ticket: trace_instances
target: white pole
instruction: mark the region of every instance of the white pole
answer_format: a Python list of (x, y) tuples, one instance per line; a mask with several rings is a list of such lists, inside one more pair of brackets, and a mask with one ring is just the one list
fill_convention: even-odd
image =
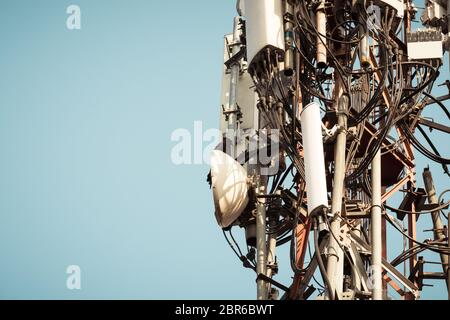
[(372, 257), (372, 300), (383, 300), (382, 283), (382, 229), (381, 231), (382, 223), (381, 196), (381, 150), (378, 150), (372, 162), (372, 170), (371, 174), (372, 182), (372, 199), (371, 222)]
[(336, 139), (335, 148), (335, 163), (333, 183), (331, 212), (332, 218), (330, 225), (330, 237), (328, 251), (327, 272), (332, 288), (329, 288), (334, 292), (342, 293), (343, 284), (343, 252), (336, 240), (340, 232), (342, 201), (344, 189), (346, 149), (346, 136), (347, 118), (346, 113), (348, 102), (348, 97), (343, 95), (339, 98), (338, 105), (338, 119), (339, 131)]
[[(369, 50), (369, 46), (367, 32), (368, 25), (367, 27), (367, 22), (365, 19), (361, 18), (360, 25), (361, 23), (360, 27), (361, 33), (365, 33), (361, 40), (359, 45), (360, 55), (360, 60), (361, 66), (366, 68), (370, 66)], [(364, 0), (359, 7), (360, 10), (365, 10), (366, 6), (366, 1)]]
[(327, 62), (326, 37), (325, 39), (326, 31), (326, 20), (325, 5), (325, 1), (321, 0), (317, 9), (316, 10), (316, 20), (317, 30), (319, 34), (317, 37), (316, 42), (317, 54), (316, 58), (317, 62), (317, 67), (322, 68), (326, 66)]

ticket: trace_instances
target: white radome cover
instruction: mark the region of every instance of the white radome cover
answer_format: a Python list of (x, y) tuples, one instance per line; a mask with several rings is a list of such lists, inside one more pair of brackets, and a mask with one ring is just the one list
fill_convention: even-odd
[(230, 226), (241, 214), (249, 202), (248, 195), (247, 173), (243, 166), (227, 154), (219, 150), (213, 150), (210, 158), (211, 172), (211, 180), (215, 209), (215, 213), (218, 224), (223, 228)]

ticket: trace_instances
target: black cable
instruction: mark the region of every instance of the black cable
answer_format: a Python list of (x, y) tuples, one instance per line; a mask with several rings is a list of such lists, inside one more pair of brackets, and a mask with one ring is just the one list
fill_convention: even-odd
[[(306, 269), (307, 269), (312, 266), (310, 265), (312, 260), (313, 260), (314, 256), (312, 254), (309, 241), (308, 240), (307, 248), (308, 246), (308, 251), (310, 259), (310, 263)], [(326, 290), (324, 285), (323, 285), (315, 278), (314, 274), (312, 274), (312, 278), (315, 283), (324, 291)], [(317, 254), (316, 252), (315, 255)]]
[(238, 244), (234, 237), (232, 233), (232, 229), (230, 228), (228, 231), (231, 237), (231, 238), (235, 245), (241, 257), (242, 256), (243, 256), (242, 252), (239, 245)]
[(398, 209), (396, 209), (385, 204), (383, 206), (392, 211), (397, 213), (406, 214), (418, 214), (431, 213), (435, 211), (441, 210), (446, 207), (450, 204), (450, 200), (449, 202), (442, 204), (436, 208), (429, 210), (420, 211), (416, 212), (409, 211)]
[(323, 279), (324, 279), (330, 300), (334, 300), (335, 298), (335, 293), (331, 287), (331, 283), (327, 274), (321, 254), (318, 239), (318, 233), (317, 222), (318, 221), (314, 220), (314, 243), (316, 254), (317, 259), (320, 271)]
[[(396, 229), (402, 234), (410, 240), (415, 243), (421, 246), (425, 247), (430, 250), (441, 254), (450, 254), (450, 249), (446, 248), (447, 247), (442, 248), (436, 247), (416, 240), (411, 237), (402, 230), (390, 219), (389, 215), (386, 214), (385, 216), (387, 221)], [(441, 250), (443, 249), (448, 249), (446, 250)]]
[[(420, 125), (418, 125), (417, 128), (422, 135), (425, 139), (435, 154), (436, 156), (441, 157), (440, 153), (439, 152), (429, 137)], [(446, 164), (441, 164), (443, 169), (446, 174), (450, 176), (450, 174)]]
[(256, 268), (252, 263), (252, 262), (248, 260), (246, 256), (242, 255), (239, 255), (239, 254), (236, 250), (231, 242), (227, 236), (225, 230), (222, 229), (224, 236), (228, 244), (233, 251), (239, 259), (243, 264), (244, 267), (247, 268), (251, 269), (255, 272), (256, 272)]
[(300, 274), (305, 272), (305, 270), (303, 269), (298, 268), (298, 267), (295, 260), (296, 260), (296, 249), (295, 247), (296, 241), (295, 231), (297, 227), (298, 223), (298, 215), (296, 215), (292, 229), (292, 231), (290, 246), (290, 264), (291, 268), (295, 274)]
[[(438, 198), (438, 202), (440, 205), (443, 196), (444, 196), (445, 193), (450, 192), (450, 189), (447, 189), (442, 192), (441, 193)], [(440, 211), (444, 217), (448, 220), (449, 218), (449, 216), (444, 213), (443, 210), (440, 210)], [(447, 237), (449, 237), (450, 232), (447, 229), (448, 234)], [(448, 241), (450, 241), (449, 239)]]
[(443, 158), (432, 153), (428, 150), (415, 138), (408, 125), (407, 125), (404, 121), (400, 123), (400, 127), (401, 127), (403, 132), (411, 142), (416, 149), (422, 154), (429, 159), (442, 164), (446, 164), (446, 165), (450, 164), (450, 159)]
[(270, 192), (271, 194), (281, 185), (282, 185), (287, 176), (292, 170), (295, 164), (291, 163), (284, 173), (283, 176), (279, 176), (281, 177), (275, 186), (274, 183)]
[[(422, 93), (430, 99), (434, 101), (434, 103), (438, 104), (438, 105), (443, 111), (447, 116), (447, 117), (450, 121), (450, 113), (447, 109), (445, 105), (435, 97), (429, 93), (425, 92)], [(427, 103), (427, 105), (429, 104), (433, 104), (431, 103)]]

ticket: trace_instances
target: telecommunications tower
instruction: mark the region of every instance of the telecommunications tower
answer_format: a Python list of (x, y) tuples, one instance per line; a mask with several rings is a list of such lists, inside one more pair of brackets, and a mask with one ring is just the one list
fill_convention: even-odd
[[(224, 55), (220, 117), (223, 139), (211, 155), (211, 169), (208, 178), (212, 190), (216, 219), (228, 242), (244, 266), (255, 272), (257, 299), (275, 299), (377, 300), (388, 299), (418, 300), (429, 279), (444, 281), (448, 292), (450, 283), (448, 225), (449, 187), (449, 119), (450, 81), (441, 80), (448, 70), (443, 68), (445, 51), (450, 47), (450, 1), (372, 0), (240, 0), (237, 4), (232, 33), (224, 37)], [(428, 220), (432, 226), (429, 240), (416, 233), (418, 222)], [(292, 283), (280, 283), (274, 277), (282, 267), (292, 271)], [(417, 161), (419, 156), (441, 166), (442, 172), (430, 169)], [(429, 271), (430, 263), (422, 255), (431, 251), (440, 269)], [(236, 229), (241, 229), (247, 243), (239, 243), (231, 232)], [(279, 246), (288, 246), (289, 258), (276, 257)], [(436, 95), (432, 90), (439, 85), (442, 94)], [(426, 116), (427, 110), (433, 113), (433, 120)], [(387, 230), (397, 233), (395, 238)]]

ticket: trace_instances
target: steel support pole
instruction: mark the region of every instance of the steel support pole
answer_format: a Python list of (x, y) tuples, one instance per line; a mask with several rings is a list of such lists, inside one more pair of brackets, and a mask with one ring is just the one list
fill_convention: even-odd
[[(230, 81), (229, 105), (227, 110), (228, 116), (228, 128), (234, 136), (236, 132), (237, 128), (237, 87), (239, 76), (240, 69), (240, 65), (238, 60), (231, 65)], [(240, 21), (240, 17), (235, 17), (234, 20), (233, 36), (232, 51), (232, 56), (236, 55), (240, 50), (240, 33), (239, 29)]]
[[(259, 198), (257, 203), (256, 222), (256, 232), (257, 262), (257, 275), (261, 274), (266, 275), (267, 273), (267, 256), (266, 233), (266, 211), (264, 202), (263, 198)], [(257, 282), (257, 300), (265, 300), (268, 298), (267, 289), (268, 287), (265, 281), (260, 278)], [(257, 184), (257, 195), (265, 195), (265, 183), (263, 178), (259, 174)]]
[[(277, 234), (273, 232), (268, 235), (267, 252), (267, 269), (266, 271), (267, 277), (271, 278), (275, 275), (276, 269), (276, 250)], [(273, 214), (268, 217), (270, 227), (274, 228), (277, 226), (279, 217), (278, 218), (278, 214)], [(272, 287), (269, 283), (267, 286), (267, 293), (273, 298), (271, 289)], [(280, 205), (281, 208), (281, 202)]]
[[(428, 200), (429, 204), (434, 204), (438, 205), (438, 201), (431, 171), (426, 167), (423, 172), (423, 178), (426, 191), (428, 196)], [(441, 219), (439, 211), (435, 211), (431, 213), (433, 223), (434, 235), (434, 240), (445, 241), (446, 235), (444, 231), (444, 226)], [(446, 273), (448, 268), (448, 255), (441, 253), (440, 256), (441, 261), (444, 274)], [(447, 288), (449, 288), (449, 283), (447, 280)]]
[(285, 42), (285, 67), (284, 72), (286, 76), (292, 76), (294, 72), (294, 37), (293, 39), (294, 31), (294, 6), (291, 0), (284, 0), (284, 26), (285, 36), (284, 34)]
[(330, 224), (330, 231), (332, 234), (329, 239), (327, 267), (327, 272), (332, 288), (329, 289), (333, 292), (341, 293), (343, 284), (342, 282), (343, 274), (338, 274), (343, 268), (339, 265), (343, 264), (343, 252), (336, 240), (340, 232), (341, 215), (343, 194), (344, 190), (346, 147), (346, 137), (347, 117), (346, 112), (348, 104), (348, 97), (344, 95), (341, 95), (338, 102), (338, 116), (337, 114), (339, 129), (335, 144), (335, 163), (333, 183), (331, 212), (332, 216), (332, 220)]
[[(410, 239), (408, 239), (408, 248), (412, 249), (415, 245), (414, 239), (415, 241), (417, 237), (416, 232), (417, 220), (416, 207), (414, 201), (411, 205), (412, 214), (408, 214), (408, 234)], [(417, 255), (412, 255), (409, 259), (409, 272), (411, 273), (414, 269), (415, 265), (417, 262)], [(413, 172), (412, 181), (408, 183), (407, 188), (408, 192), (413, 192), (415, 187), (415, 172), (411, 171)], [(416, 299), (412, 294), (407, 293), (404, 297), (408, 300), (414, 300)], [(417, 281), (414, 280), (414, 284), (417, 285)]]
[[(448, 32), (447, 34), (448, 36), (450, 40), (450, 0), (447, 0), (447, 14)], [(449, 57), (449, 61), (448, 59), (449, 65), (449, 71), (450, 69), (450, 49), (448, 55)], [(450, 299), (450, 291), (449, 292), (449, 301)], [(449, 276), (449, 282), (447, 283), (450, 283), (450, 278)], [(448, 41), (450, 41), (449, 39)], [(450, 290), (450, 288), (448, 289)], [(450, 44), (449, 45), (450, 47)]]
[[(268, 240), (267, 247), (267, 265), (266, 269), (267, 277), (271, 278), (275, 275), (276, 259), (275, 250), (276, 252), (276, 233), (274, 233), (269, 235)], [(266, 290), (268, 297), (273, 295), (272, 294), (272, 289), (271, 291), (272, 286), (269, 284), (267, 284), (267, 288)]]

